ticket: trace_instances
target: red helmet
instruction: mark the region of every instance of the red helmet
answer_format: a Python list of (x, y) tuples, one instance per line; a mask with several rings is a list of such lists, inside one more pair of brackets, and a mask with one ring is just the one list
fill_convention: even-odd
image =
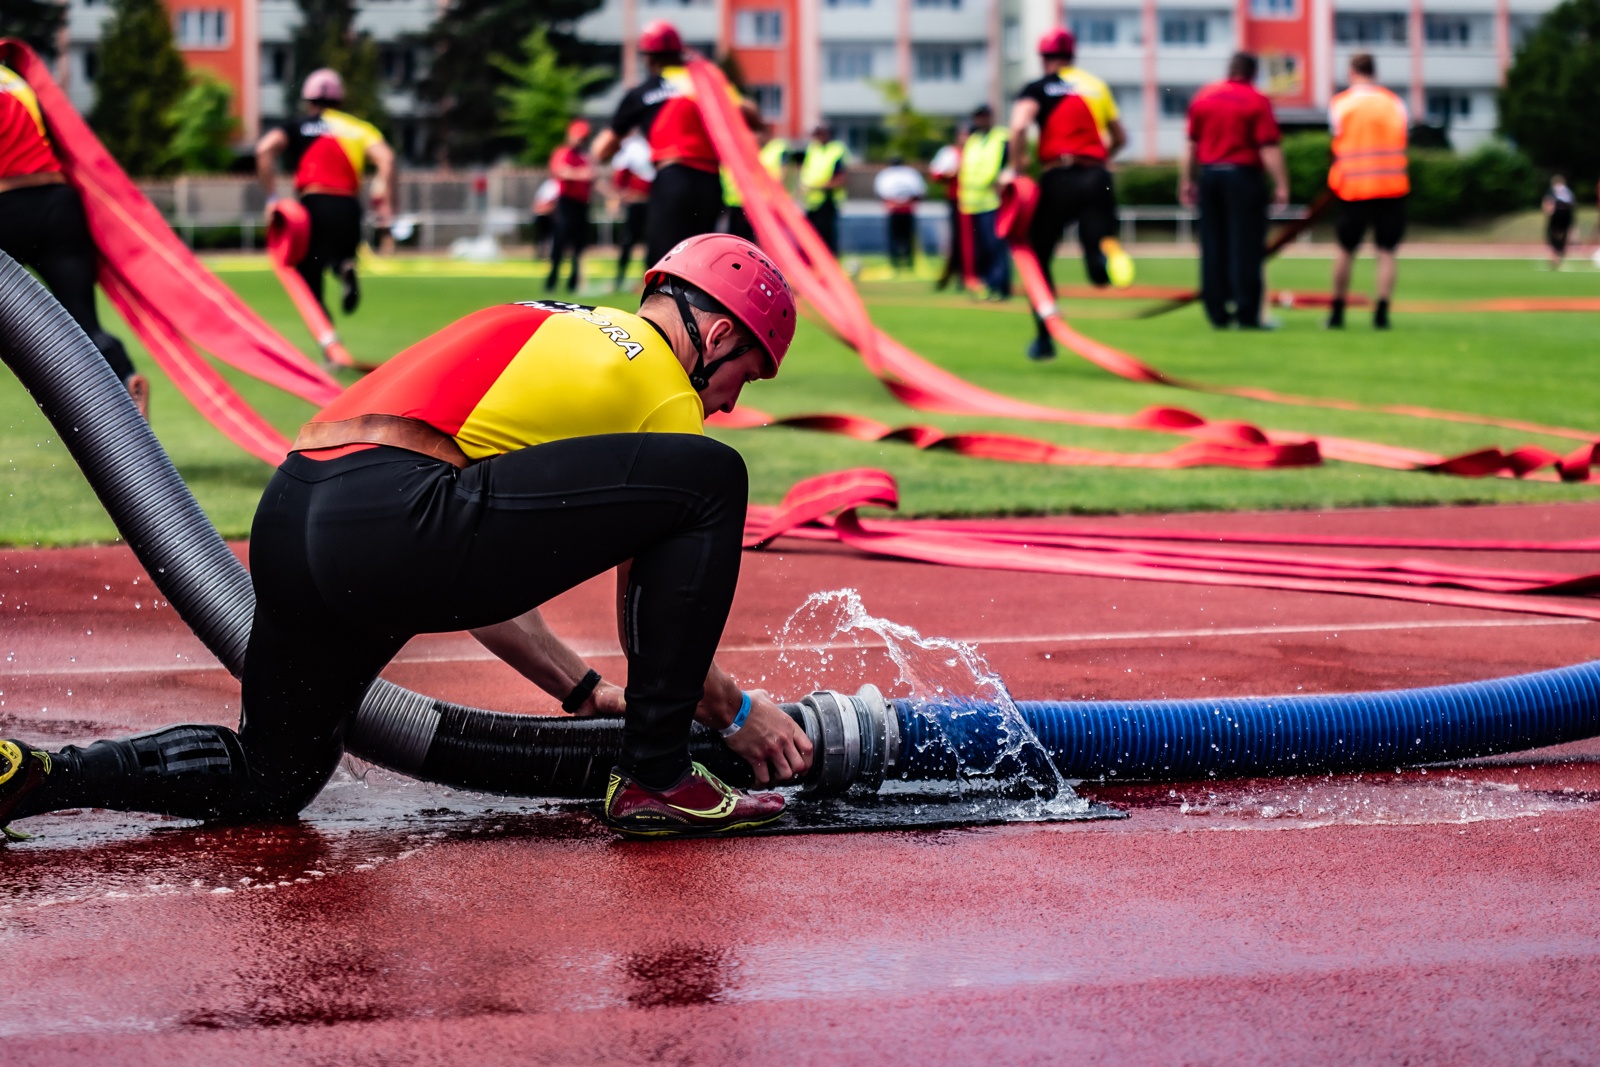
[(682, 39), (677, 29), (671, 22), (664, 20), (656, 20), (645, 27), (640, 35), (639, 48), (643, 54), (670, 54), (682, 52), (684, 47)]
[(669, 278), (680, 279), (714, 299), (749, 330), (767, 352), (775, 374), (795, 336), (797, 313), (794, 293), (780, 271), (764, 253), (751, 242), (731, 234), (715, 233), (696, 236), (681, 242), (658, 261), (645, 275), (647, 295)]
[(1075, 53), (1075, 38), (1070, 30), (1063, 28), (1055, 28), (1045, 33), (1039, 40), (1038, 53), (1044, 57), (1072, 58)]

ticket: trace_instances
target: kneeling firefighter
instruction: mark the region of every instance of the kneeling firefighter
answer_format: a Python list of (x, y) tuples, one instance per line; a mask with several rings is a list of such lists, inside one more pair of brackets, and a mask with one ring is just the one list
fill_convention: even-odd
[[(717, 728), (762, 784), (801, 775), (810, 765), (812, 744), (765, 692), (745, 692), (712, 662), (737, 584), (747, 492), (747, 473), (737, 452), (703, 435), (704, 413), (732, 408), (746, 382), (774, 377), (796, 330), (794, 295), (774, 265), (753, 244), (717, 233), (683, 241), (649, 271), (639, 314), (558, 302), (526, 302), (480, 310), (410, 348), (352, 387), (307, 425), (265, 491), (253, 525), (249, 556), (257, 603), (243, 671), (241, 728), (191, 725), (51, 752), (0, 740), (0, 823), (57, 809), (95, 807), (222, 819), (292, 818), (318, 793), (335, 769), (357, 707), (382, 669), (416, 633), (465, 630), (577, 715), (625, 714), (623, 750), (606, 792), (605, 818), (622, 832), (652, 836), (723, 831), (766, 824), (783, 813), (781, 795), (736, 791), (688, 757), (692, 720)], [(628, 663), (627, 690), (606, 682), (545, 626), (537, 605), (613, 567), (618, 569), (618, 628)]]

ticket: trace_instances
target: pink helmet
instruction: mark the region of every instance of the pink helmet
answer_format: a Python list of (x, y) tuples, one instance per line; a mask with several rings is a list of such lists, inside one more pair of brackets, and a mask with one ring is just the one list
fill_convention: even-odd
[(680, 33), (671, 22), (664, 20), (655, 20), (645, 27), (640, 35), (639, 48), (643, 54), (670, 54), (682, 52), (684, 47)]
[(1071, 58), (1075, 55), (1075, 38), (1071, 31), (1064, 28), (1057, 28), (1046, 32), (1039, 40), (1038, 49), (1039, 56)]
[(301, 95), (302, 99), (315, 102), (319, 101), (342, 102), (344, 98), (344, 88), (342, 79), (336, 71), (328, 68), (319, 68), (308, 75), (303, 85)]
[(797, 314), (794, 293), (780, 271), (764, 253), (751, 242), (731, 234), (716, 233), (694, 236), (678, 244), (645, 273), (646, 294), (671, 277), (682, 280), (715, 300), (750, 331), (767, 352), (775, 374), (794, 338)]

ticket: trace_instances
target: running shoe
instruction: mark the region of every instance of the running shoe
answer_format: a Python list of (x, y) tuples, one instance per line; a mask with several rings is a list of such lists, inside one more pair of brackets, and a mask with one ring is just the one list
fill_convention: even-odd
[(1056, 351), (1053, 343), (1049, 338), (1037, 337), (1030, 342), (1026, 351), (1027, 357), (1030, 361), (1041, 362), (1056, 359)]
[(140, 415), (148, 422), (149, 418), (150, 394), (150, 386), (147, 378), (140, 374), (136, 373), (129, 376), (125, 382), (125, 386)]
[(52, 766), (49, 754), (13, 740), (0, 739), (0, 834), (7, 840), (24, 840), (28, 836), (10, 828), (9, 821), (21, 800), (40, 785), (51, 772)]
[(1108, 237), (1100, 241), (1100, 249), (1106, 260), (1106, 270), (1112, 285), (1117, 288), (1127, 288), (1132, 285), (1135, 279), (1136, 271), (1133, 259), (1123, 248), (1117, 239)]
[(646, 787), (618, 768), (612, 770), (604, 806), (604, 820), (612, 827), (629, 836), (656, 837), (703, 835), (750, 829), (770, 824), (781, 816), (787, 803), (778, 793), (747, 793), (729, 786), (696, 761), (676, 784), (660, 792)]
[(347, 314), (353, 313), (360, 304), (360, 291), (355, 262), (347, 262), (339, 272), (339, 276), (342, 287), (342, 309)]

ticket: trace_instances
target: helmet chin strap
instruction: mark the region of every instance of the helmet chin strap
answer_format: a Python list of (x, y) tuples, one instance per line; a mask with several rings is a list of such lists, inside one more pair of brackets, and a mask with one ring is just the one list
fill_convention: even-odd
[(689, 373), (690, 384), (698, 392), (704, 392), (716, 370), (724, 364), (737, 359), (747, 351), (750, 346), (740, 345), (730, 354), (709, 364), (706, 363), (704, 341), (688, 296), (681, 287), (667, 283), (660, 283), (653, 291), (671, 296), (675, 303), (696, 357), (695, 364)]

